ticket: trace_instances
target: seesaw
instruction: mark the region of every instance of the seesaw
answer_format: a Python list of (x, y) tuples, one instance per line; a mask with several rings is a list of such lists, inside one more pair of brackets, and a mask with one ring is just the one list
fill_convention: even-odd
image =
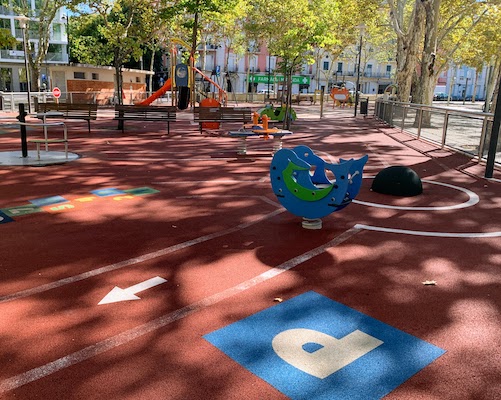
[(272, 135), (273, 139), (273, 153), (274, 153), (282, 148), (282, 140), (284, 136), (292, 134), (292, 131), (268, 127), (269, 119), (266, 115), (262, 116), (262, 124), (259, 123), (259, 114), (253, 112), (253, 120), (252, 124), (245, 124), (240, 131), (229, 131), (228, 136), (240, 139), (239, 140), (238, 154), (243, 155), (247, 154), (247, 138), (252, 137), (260, 137), (267, 141)]
[[(308, 146), (298, 146), (293, 149), (281, 149), (275, 153), (270, 166), (270, 175), (272, 188), (280, 203), (291, 213), (303, 218), (302, 227), (309, 229), (321, 229), (322, 225), (321, 218), (340, 210), (349, 205), (359, 192), (362, 182), (363, 169), (368, 159), (367, 154), (359, 159), (342, 160), (337, 164), (328, 163), (318, 156)], [(327, 170), (335, 176), (331, 181), (327, 176)]]

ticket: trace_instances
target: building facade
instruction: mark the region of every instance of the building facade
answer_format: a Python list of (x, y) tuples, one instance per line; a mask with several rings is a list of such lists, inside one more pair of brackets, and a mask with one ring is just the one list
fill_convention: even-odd
[[(6, 7), (0, 7), (0, 27), (9, 30), (11, 34), (18, 42), (16, 49), (0, 49), (0, 90), (7, 92), (18, 92), (27, 90), (27, 76), (25, 68), (25, 58), (23, 40), (23, 31), (18, 15), (16, 15)], [(44, 88), (50, 88), (51, 86), (49, 69), (54, 65), (63, 64), (68, 64), (68, 15), (64, 8), (58, 10), (50, 28), (50, 33), (49, 48), (42, 66), (42, 70), (40, 78), (39, 87)], [(28, 29), (29, 41), (34, 45), (36, 52), (38, 49), (38, 44), (39, 40), (34, 32)], [(36, 10), (36, 2), (32, 0), (32, 9)]]

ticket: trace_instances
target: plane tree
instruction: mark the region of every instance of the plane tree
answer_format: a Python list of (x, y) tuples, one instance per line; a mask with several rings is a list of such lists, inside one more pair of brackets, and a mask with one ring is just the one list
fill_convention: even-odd
[[(314, 50), (335, 42), (335, 36), (331, 24), (332, 20), (328, 19), (329, 12), (333, 12), (333, 17), (340, 14), (335, 9), (334, 2), (327, 0), (285, 0), (273, 3), (272, 7), (267, 0), (249, 0), (250, 6), (246, 31), (251, 35), (266, 43), (270, 53), (278, 57), (278, 69), (284, 76), (285, 99), (286, 115), (288, 115), (292, 100), (292, 74), (299, 72), (303, 64), (313, 64), (315, 60)], [(290, 118), (286, 118), (284, 122), (285, 129), (290, 127)]]
[[(493, 6), (486, 12), (484, 16), (471, 32), (469, 36), (481, 39), (475, 41), (469, 40), (461, 47), (461, 51), (456, 54), (453, 61), (455, 65), (467, 65), (476, 69), (477, 73), (486, 65), (488, 73), (487, 80), (487, 86), (485, 99), (488, 105), (492, 98), (495, 104), (497, 89), (500, 85), (496, 83), (501, 71), (501, 34), (499, 27), (501, 24), (501, 8), (498, 6)], [(491, 106), (491, 111), (495, 108)]]
[(472, 34), (477, 26), (495, 6), (493, 1), (461, 0), (388, 0), (389, 18), (391, 24), (397, 37), (397, 47), (396, 51), (398, 96), (401, 101), (408, 101), (412, 93), (412, 102), (418, 103), (431, 104), (433, 97), (433, 92), (439, 75), (449, 66), (451, 61), (470, 43), (477, 43), (483, 39)]
[(90, 1), (87, 7), (90, 26), (90, 34), (75, 41), (84, 45), (80, 49), (79, 57), (83, 60), (87, 58), (95, 63), (103, 65), (112, 65), (115, 70), (115, 87), (117, 91), (119, 104), (123, 103), (123, 65), (131, 60), (139, 60), (143, 53), (142, 46), (150, 40), (154, 27), (154, 22), (157, 17), (151, 0), (109, 0), (105, 1)]

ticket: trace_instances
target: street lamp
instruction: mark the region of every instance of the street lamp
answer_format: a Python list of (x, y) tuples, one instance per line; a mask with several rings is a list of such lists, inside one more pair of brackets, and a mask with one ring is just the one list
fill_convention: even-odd
[(63, 14), (61, 17), (62, 20), (65, 21), (66, 25), (66, 34), (67, 48), (68, 66), (70, 63), (71, 55), (71, 51), (70, 32), (70, 16), (66, 14)]
[(23, 15), (20, 15), (15, 18), (18, 20), (23, 33), (23, 47), (24, 55), (25, 69), (27, 86), (28, 108), (28, 112), (31, 113), (30, 94), (30, 77), (28, 61), (28, 51), (26, 38), (27, 36), (26, 30), (27, 26), (27, 22), (31, 19)]
[(270, 93), (270, 83), (271, 65), (271, 56), (268, 49), (268, 70), (267, 87), (267, 100), (269, 101), (270, 96), (269, 91)]
[(363, 38), (363, 34), (366, 28), (367, 27), (363, 24), (356, 27), (360, 32), (359, 50), (358, 52), (357, 73), (357, 77), (355, 91), (355, 100), (354, 115), (356, 118), (357, 114), (357, 109), (359, 101), (359, 92), (360, 72), (361, 58), (362, 48)]

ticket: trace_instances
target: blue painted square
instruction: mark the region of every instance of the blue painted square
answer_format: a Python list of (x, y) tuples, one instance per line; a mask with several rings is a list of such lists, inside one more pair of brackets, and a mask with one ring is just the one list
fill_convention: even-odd
[[(203, 337), (237, 362), (261, 378), (292, 399), (325, 400), (337, 399), (356, 400), (379, 400), (444, 353), (442, 349), (314, 292), (308, 292), (206, 335)], [(361, 331), (360, 335), (370, 335), (379, 344), (348, 362), (337, 370), (322, 378), (300, 369), (287, 361), (275, 351), (272, 342), (276, 343), (279, 334), (289, 330), (315, 332), (335, 343), (341, 343), (339, 349), (343, 351), (348, 348), (360, 349), (358, 344), (351, 347), (345, 345), (345, 339), (355, 331)], [(327, 342), (321, 343), (311, 339), (291, 352), (308, 358), (324, 348)], [(316, 368), (322, 363), (314, 362), (309, 364)], [(332, 358), (326, 361), (332, 365)], [(289, 347), (295, 345), (285, 342)], [(354, 350), (345, 350), (353, 354)], [(334, 353), (335, 359), (338, 353)]]
[(13, 219), (6, 214), (0, 210), (0, 224), (6, 223), (14, 221)]
[(126, 193), (122, 190), (114, 188), (108, 188), (104, 189), (100, 189), (92, 191), (90, 192), (93, 194), (100, 197), (104, 197), (120, 195), (124, 194)]
[(29, 201), (36, 206), (41, 207), (56, 204), (64, 203), (68, 202), (68, 200), (61, 196), (52, 196), (50, 197), (42, 198), (30, 200)]

